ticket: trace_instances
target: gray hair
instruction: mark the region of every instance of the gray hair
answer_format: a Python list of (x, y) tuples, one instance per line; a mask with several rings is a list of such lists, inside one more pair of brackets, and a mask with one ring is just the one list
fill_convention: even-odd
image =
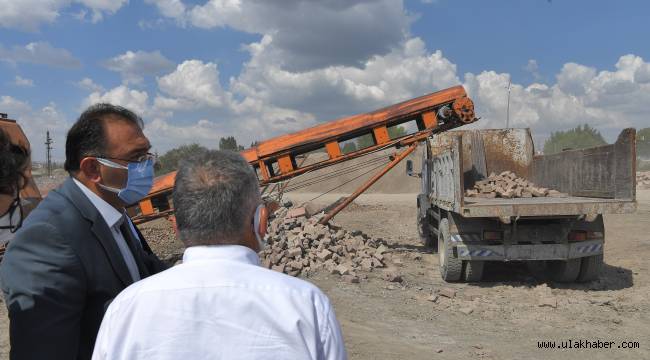
[(261, 200), (257, 178), (253, 169), (242, 156), (235, 152), (227, 151), (205, 150), (187, 160), (183, 161), (176, 176), (173, 195), (177, 226), (181, 240), (188, 246), (224, 244), (238, 244), (242, 238), (251, 228), (250, 217)]

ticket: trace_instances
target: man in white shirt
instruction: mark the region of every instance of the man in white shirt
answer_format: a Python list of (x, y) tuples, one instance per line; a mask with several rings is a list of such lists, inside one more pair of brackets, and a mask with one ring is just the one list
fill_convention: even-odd
[(187, 247), (182, 264), (132, 285), (115, 298), (109, 307), (102, 322), (92, 359), (347, 359), (339, 324), (329, 300), (314, 284), (260, 267), (257, 253), (264, 245), (263, 240), (266, 230), (267, 213), (260, 196), (257, 179), (250, 165), (238, 154), (233, 152), (206, 151), (181, 165), (175, 181), (174, 200), (179, 236)]

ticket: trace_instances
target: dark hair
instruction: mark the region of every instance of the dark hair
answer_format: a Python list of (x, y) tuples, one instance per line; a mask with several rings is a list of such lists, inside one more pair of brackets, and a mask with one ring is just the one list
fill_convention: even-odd
[(83, 112), (75, 123), (68, 132), (66, 140), (66, 159), (64, 169), (70, 173), (75, 172), (79, 170), (81, 159), (87, 156), (102, 156), (106, 146), (106, 135), (104, 129), (104, 120), (111, 116), (123, 119), (137, 125), (138, 127), (143, 128), (143, 122), (140, 117), (130, 110), (123, 107), (105, 103), (98, 103), (89, 107)]
[(228, 151), (204, 150), (191, 158), (182, 162), (175, 179), (173, 198), (177, 226), (180, 239), (188, 246), (226, 244), (238, 244), (242, 237), (252, 225), (246, 221), (261, 201), (258, 182), (252, 167), (240, 154)]
[(0, 129), (0, 193), (5, 194), (14, 194), (17, 188), (21, 178), (24, 179), (24, 171), (29, 162), (29, 151), (23, 147), (19, 145), (11, 143), (10, 139), (6, 133)]

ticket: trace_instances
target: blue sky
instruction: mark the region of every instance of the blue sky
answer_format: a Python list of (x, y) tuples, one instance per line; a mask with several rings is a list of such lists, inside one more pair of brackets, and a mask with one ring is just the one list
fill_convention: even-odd
[(650, 3), (646, 1), (625, 1), (619, 2), (596, 0), (549, 1), (545, 0), (501, 1), (440, 1), (430, 4), (407, 3), (413, 6), (413, 11), (424, 14), (412, 27), (413, 34), (424, 38), (431, 49), (442, 49), (444, 54), (458, 65), (460, 72), (480, 72), (487, 69), (511, 73), (515, 82), (526, 83), (536, 80), (524, 68), (529, 59), (535, 59), (539, 65), (539, 72), (547, 82), (554, 81), (554, 76), (566, 62), (574, 62), (602, 69), (611, 69), (621, 55), (631, 53), (638, 55), (646, 59), (650, 59), (650, 47), (644, 39), (650, 34)]
[(45, 129), (52, 131), (56, 144), (55, 157), (62, 160), (65, 132), (84, 107), (99, 100), (126, 105), (143, 114), (147, 133), (158, 152), (192, 141), (215, 148), (221, 136), (235, 135), (241, 143), (248, 143), (339, 117), (369, 110), (457, 84), (463, 84), (476, 103), (477, 113), (483, 118), (477, 127), (504, 126), (506, 84), (512, 79), (511, 118), (514, 126), (531, 127), (539, 144), (552, 131), (589, 123), (600, 129), (608, 140), (613, 140), (623, 126), (648, 127), (647, 114), (650, 95), (650, 49), (648, 45), (650, 4), (646, 1), (566, 1), (528, 0), (524, 1), (376, 0), (294, 0), (272, 1), (248, 0), (93, 0), (0, 0), (0, 69), (0, 110), (20, 121), (33, 144), (35, 159), (42, 159)]

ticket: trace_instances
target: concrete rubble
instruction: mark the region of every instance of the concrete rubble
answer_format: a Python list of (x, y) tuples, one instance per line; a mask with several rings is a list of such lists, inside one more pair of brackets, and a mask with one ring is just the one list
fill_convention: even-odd
[[(358, 272), (369, 272), (379, 268), (390, 266), (381, 277), (390, 282), (401, 282), (402, 278), (400, 273), (394, 269), (401, 264), (400, 260), (391, 256), (390, 251), (383, 239), (371, 237), (359, 231), (348, 231), (333, 225), (322, 225), (317, 222), (324, 216), (322, 212), (308, 218), (310, 204), (299, 207), (293, 207), (288, 203), (274, 212), (269, 224), (269, 232), (266, 236), (268, 247), (259, 253), (262, 266), (294, 276), (305, 275), (319, 271), (325, 271), (331, 274), (340, 276), (343, 281), (350, 283), (357, 283), (366, 276), (359, 276)], [(397, 260), (397, 266), (392, 260)]]
[(456, 294), (456, 290), (451, 288), (442, 288), (438, 290), (438, 295), (441, 296), (451, 299), (455, 298)]
[(480, 198), (521, 198), (544, 197), (556, 197), (558, 198), (567, 197), (568, 195), (559, 191), (536, 186), (531, 182), (523, 178), (516, 176), (515, 172), (505, 171), (499, 174), (491, 173), (487, 179), (481, 180), (476, 182), (473, 188), (466, 190), (466, 196)]

